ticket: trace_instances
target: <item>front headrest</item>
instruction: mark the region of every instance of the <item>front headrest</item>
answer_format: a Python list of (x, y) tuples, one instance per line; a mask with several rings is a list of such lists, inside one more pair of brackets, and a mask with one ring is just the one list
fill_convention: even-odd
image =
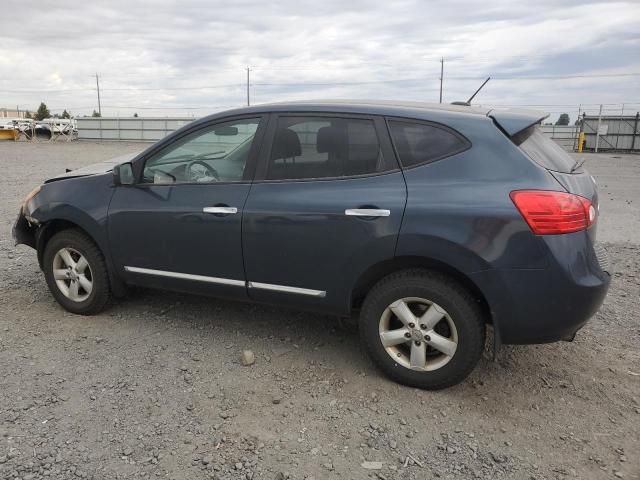
[(317, 133), (317, 137), (316, 148), (318, 153), (338, 153), (343, 151), (347, 145), (347, 133), (345, 129), (332, 126), (327, 126), (319, 129)]
[(271, 155), (271, 160), (296, 157), (301, 155), (301, 144), (297, 134), (292, 130), (288, 128), (279, 128), (276, 132)]

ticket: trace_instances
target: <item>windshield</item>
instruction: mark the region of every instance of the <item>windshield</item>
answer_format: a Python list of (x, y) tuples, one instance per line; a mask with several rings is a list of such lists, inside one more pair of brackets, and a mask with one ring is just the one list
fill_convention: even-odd
[(533, 160), (541, 166), (549, 170), (564, 173), (571, 173), (575, 162), (565, 150), (552, 140), (543, 134), (541, 129), (535, 126), (528, 129), (532, 133), (518, 146)]

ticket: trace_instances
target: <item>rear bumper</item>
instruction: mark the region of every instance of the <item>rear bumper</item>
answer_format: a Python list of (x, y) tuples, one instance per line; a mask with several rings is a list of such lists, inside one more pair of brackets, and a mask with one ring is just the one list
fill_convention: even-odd
[(593, 247), (585, 232), (578, 232), (573, 234), (542, 237), (548, 251), (549, 267), (543, 270), (490, 270), (474, 274), (474, 280), (485, 293), (502, 342), (509, 344), (527, 344), (546, 343), (571, 338), (598, 311), (608, 291), (610, 280), (610, 270), (606, 253), (601, 246)]

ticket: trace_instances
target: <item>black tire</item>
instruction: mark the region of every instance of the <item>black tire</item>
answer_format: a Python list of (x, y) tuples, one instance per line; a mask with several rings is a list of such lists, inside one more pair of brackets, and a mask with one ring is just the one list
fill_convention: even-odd
[[(100, 250), (90, 237), (80, 230), (68, 229), (55, 234), (46, 244), (43, 257), (43, 268), (46, 281), (51, 293), (59, 304), (71, 313), (83, 315), (93, 315), (102, 311), (110, 300), (111, 294), (108, 273), (104, 258)], [(87, 298), (81, 301), (74, 301), (67, 297), (58, 286), (53, 272), (54, 266), (54, 259), (57, 253), (63, 248), (70, 248), (82, 254), (86, 258), (90, 270), (93, 287)]]
[[(363, 346), (377, 367), (391, 379), (399, 383), (413, 387), (430, 390), (442, 389), (459, 383), (469, 375), (477, 364), (484, 349), (486, 332), (485, 323), (482, 313), (477, 303), (467, 290), (450, 278), (439, 273), (426, 270), (406, 270), (386, 276), (370, 290), (361, 309), (359, 330)], [(457, 348), (446, 364), (435, 370), (429, 371), (417, 371), (399, 363), (388, 353), (381, 341), (379, 326), (383, 313), (393, 302), (408, 297), (416, 297), (426, 299), (444, 308), (453, 322), (457, 333)]]

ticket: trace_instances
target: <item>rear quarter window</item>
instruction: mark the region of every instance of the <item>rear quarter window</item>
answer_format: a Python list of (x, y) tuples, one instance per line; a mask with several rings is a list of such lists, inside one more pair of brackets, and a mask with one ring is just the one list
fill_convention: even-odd
[(429, 124), (407, 121), (389, 120), (388, 124), (394, 147), (402, 165), (406, 168), (434, 161), (463, 151), (470, 147), (470, 143), (459, 134), (443, 126), (437, 126)]
[(534, 126), (517, 135), (520, 138), (514, 139), (521, 149), (534, 161), (545, 169), (562, 173), (570, 173), (575, 162), (565, 150), (552, 140), (544, 135), (539, 127)]

